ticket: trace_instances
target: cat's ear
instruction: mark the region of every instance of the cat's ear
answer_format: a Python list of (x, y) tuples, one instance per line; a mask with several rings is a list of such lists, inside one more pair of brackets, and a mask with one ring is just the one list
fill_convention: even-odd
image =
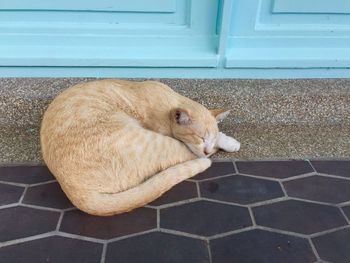
[(189, 112), (185, 109), (179, 108), (177, 108), (173, 110), (173, 116), (176, 122), (181, 125), (187, 125), (191, 124), (191, 120)]
[(226, 118), (230, 112), (230, 109), (224, 108), (222, 109), (211, 109), (210, 111), (212, 115), (216, 118), (217, 122), (220, 122)]

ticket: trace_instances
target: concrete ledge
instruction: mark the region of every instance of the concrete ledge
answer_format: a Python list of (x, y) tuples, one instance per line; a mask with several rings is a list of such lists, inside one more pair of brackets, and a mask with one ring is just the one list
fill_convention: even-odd
[[(350, 158), (350, 80), (339, 79), (297, 80), (194, 80), (164, 79), (160, 81), (167, 84), (182, 94), (200, 102), (209, 108), (226, 106), (232, 109), (232, 114), (221, 126), (225, 132), (234, 136), (242, 142), (242, 150), (236, 154), (229, 154), (219, 153), (216, 158), (254, 159), (317, 158)], [(42, 115), (50, 101), (62, 90), (74, 84), (89, 79), (33, 79), (27, 78), (15, 79), (0, 79), (0, 163), (28, 162), (41, 163), (40, 148), (38, 141), (38, 132)]]

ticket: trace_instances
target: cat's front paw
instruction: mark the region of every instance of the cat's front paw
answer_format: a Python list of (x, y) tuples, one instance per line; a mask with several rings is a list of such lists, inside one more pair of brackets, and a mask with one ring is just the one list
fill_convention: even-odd
[(218, 146), (223, 150), (229, 152), (235, 152), (240, 150), (240, 146), (241, 146), (240, 142), (233, 138), (226, 135), (222, 133), (220, 133), (220, 137), (218, 141)]
[(240, 142), (239, 142), (236, 140), (232, 138), (230, 138), (232, 139), (228, 141), (230, 142), (228, 142), (225, 150), (228, 152), (232, 152), (239, 151), (240, 149)]

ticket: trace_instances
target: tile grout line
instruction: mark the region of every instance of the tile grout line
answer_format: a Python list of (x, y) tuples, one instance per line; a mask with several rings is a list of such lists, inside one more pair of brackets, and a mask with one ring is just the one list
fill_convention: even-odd
[(2, 162), (4, 161), (0, 162), (0, 169), (3, 168), (10, 168), (27, 167), (46, 167), (46, 165), (42, 162), (28, 161), (30, 162)]
[(21, 204), (20, 202), (19, 207), (25, 207), (41, 210), (55, 212), (62, 212), (62, 210), (60, 209), (48, 207), (39, 206), (30, 204), (22, 203)]
[(338, 207), (342, 207), (350, 205), (350, 201), (344, 201), (346, 202), (338, 203), (337, 205)]
[(312, 239), (309, 237), (306, 239), (308, 240), (312, 250), (317, 260), (316, 262), (322, 261), (321, 260), (321, 258), (316, 248), (313, 243)]
[(263, 180), (272, 181), (276, 181), (278, 182), (282, 180), (278, 178), (269, 177), (254, 175), (242, 173), (238, 173), (234, 175), (240, 175), (253, 178)]
[(344, 211), (341, 207), (337, 207), (339, 208), (341, 213), (344, 217), (348, 224), (350, 225), (350, 220), (347, 216)]
[(150, 208), (164, 209), (166, 208), (173, 207), (181, 205), (195, 202), (201, 200), (201, 198), (197, 197), (196, 198), (192, 198), (188, 199), (175, 202), (162, 205), (151, 207)]
[(232, 162), (235, 172), (235, 174), (239, 174), (238, 168), (236, 164), (236, 161), (232, 160), (231, 162)]
[(284, 197), (280, 197), (276, 198), (263, 201), (259, 202), (253, 203), (246, 205), (248, 207), (253, 208), (262, 206), (267, 205), (273, 204), (278, 202), (290, 200), (290, 197), (286, 196), (282, 196)]
[(73, 211), (74, 210), (78, 210), (74, 205), (73, 207), (65, 208), (67, 209), (62, 209), (63, 212)]
[(206, 237), (198, 235), (185, 232), (171, 229), (161, 228), (158, 230), (162, 233), (173, 234), (173, 235), (187, 237), (202, 240), (208, 240), (208, 237)]
[(104, 242), (101, 256), (101, 260), (100, 263), (105, 263), (106, 253), (107, 247), (107, 243), (105, 243)]
[(322, 231), (308, 235), (311, 237), (309, 238), (317, 238), (317, 237), (332, 233), (340, 230), (346, 229), (350, 229), (350, 226), (348, 225), (345, 225), (338, 227)]
[(280, 181), (279, 184), (285, 197), (289, 197), (287, 192), (282, 181)]
[(225, 201), (213, 199), (208, 198), (204, 197), (201, 197), (200, 200), (205, 201), (211, 202), (214, 203), (218, 203), (227, 205), (236, 206), (242, 207), (246, 208), (248, 206), (246, 205), (245, 205), (237, 203)]
[(150, 205), (145, 205), (143, 206), (144, 208), (157, 209), (158, 207), (159, 206)]
[(256, 221), (254, 215), (254, 214), (251, 207), (248, 207), (248, 209), (252, 222), (254, 227), (257, 226)]
[(313, 176), (317, 176), (318, 174), (315, 172), (309, 172), (311, 173), (307, 173), (298, 175), (285, 178), (280, 179), (281, 182), (287, 182), (296, 180), (306, 178)]
[(66, 232), (59, 231), (55, 231), (54, 233), (59, 236), (75, 239), (80, 240), (92, 242), (101, 244), (106, 243), (106, 240), (95, 238), (85, 236), (74, 234), (73, 234)]
[(348, 177), (341, 176), (329, 174), (323, 173), (318, 173), (317, 172), (318, 176), (323, 177), (325, 177), (337, 179), (350, 181), (350, 178)]
[(117, 237), (110, 239), (109, 238), (106, 242), (107, 244), (118, 241), (130, 238), (139, 236), (150, 233), (159, 232), (161, 229), (158, 230), (157, 228), (152, 228), (154, 229), (151, 229), (135, 233), (127, 235)]
[(229, 174), (221, 175), (208, 178), (202, 179), (188, 179), (185, 181), (196, 182), (201, 182), (213, 180), (217, 179), (224, 178), (232, 176), (237, 175), (236, 173), (231, 173)]
[(256, 229), (258, 229), (270, 232), (275, 233), (286, 235), (297, 237), (303, 238), (307, 238), (311, 235), (299, 233), (285, 230), (274, 228), (258, 225), (257, 224)]
[(210, 240), (206, 240), (205, 242), (206, 242), (208, 253), (209, 259), (209, 263), (212, 263), (212, 255), (211, 251)]
[(209, 240), (212, 240), (228, 236), (240, 233), (245, 232), (256, 229), (256, 226), (251, 226), (247, 227), (226, 232), (213, 235), (208, 237)]
[(58, 232), (60, 228), (62, 220), (63, 220), (64, 212), (63, 210), (60, 214), (60, 216), (57, 223), (56, 230)]
[(350, 178), (345, 176), (330, 174), (326, 173), (318, 172), (311, 163), (310, 161), (310, 164), (314, 170), (317, 175), (331, 177), (337, 178), (341, 179), (350, 180)]
[(161, 229), (160, 228), (160, 209), (158, 208), (156, 209), (157, 215), (157, 230)]
[(262, 176), (249, 174), (237, 172), (236, 173), (232, 173), (223, 175), (216, 176), (204, 179), (188, 179), (185, 181), (196, 182), (203, 182), (232, 176), (239, 175), (254, 178), (262, 180), (273, 181), (282, 182), (286, 182), (295, 180), (319, 175), (322, 176), (335, 178), (340, 179), (350, 180), (350, 178), (339, 176), (326, 174), (314, 172), (311, 172), (298, 175), (284, 178), (278, 178)]
[(260, 225), (252, 225), (254, 226), (247, 227), (243, 229), (235, 230), (215, 235), (209, 237), (209, 240), (215, 239), (235, 234), (248, 231), (257, 229), (270, 232), (275, 233), (292, 236), (301, 238), (308, 239), (314, 238), (322, 235), (338, 231), (339, 230), (346, 229), (350, 227), (348, 225), (339, 227), (337, 228), (326, 230), (325, 231), (313, 234), (305, 234), (294, 232), (264, 226)]
[(30, 241), (36, 240), (52, 236), (54, 236), (56, 232), (54, 231), (50, 231), (45, 233), (31, 236), (17, 239), (7, 241), (3, 242), (0, 243), (0, 248), (12, 245), (23, 243)]
[[(269, 157), (264, 158), (248, 159), (243, 159), (229, 158), (226, 160), (234, 160), (237, 162), (247, 163), (256, 162), (258, 163), (263, 162), (289, 162), (296, 161), (307, 162), (307, 161), (310, 156), (306, 156), (304, 157), (294, 157), (296, 158), (288, 157), (275, 157), (277, 158)], [(349, 157), (315, 157), (315, 158), (311, 157), (312, 158), (313, 158), (313, 161), (348, 161), (350, 160)]]
[(30, 186), (26, 186), (24, 189), (22, 194), (18, 202), (18, 204), (22, 204), (24, 197), (25, 196), (27, 191), (29, 187)]
[(317, 172), (317, 171), (314, 167), (310, 160), (307, 160), (312, 168), (317, 174), (318, 175), (326, 177), (336, 178), (337, 179), (341, 179), (350, 180), (350, 178), (348, 177), (341, 176), (337, 175), (327, 174), (328, 173)]
[(198, 198), (201, 198), (201, 194), (199, 182), (195, 182), (197, 191), (197, 194)]
[(260, 206), (272, 204), (277, 202), (286, 201), (292, 200), (297, 201), (308, 203), (316, 204), (321, 205), (325, 205), (333, 207), (338, 207), (338, 205), (337, 204), (322, 202), (312, 200), (297, 198), (298, 197), (288, 196), (289, 195), (285, 196), (268, 200), (254, 203), (252, 203), (245, 206), (254, 208)]
[(296, 197), (290, 196), (288, 196), (289, 200), (293, 200), (303, 202), (316, 204), (321, 205), (325, 205), (333, 207), (338, 207), (337, 204), (324, 202), (312, 200), (304, 199)]
[(58, 181), (55, 179), (53, 179), (48, 181), (36, 183), (34, 184), (30, 184), (29, 187), (32, 187), (44, 185), (56, 182)]
[(6, 205), (2, 205), (0, 206), (0, 210), (3, 209), (11, 208), (16, 207), (21, 203), (17, 202), (15, 203), (8, 204)]
[(311, 162), (310, 159), (307, 159), (304, 161), (308, 162), (312, 169), (317, 173), (316, 169), (315, 168)]
[(0, 184), (12, 185), (12, 186), (27, 187), (28, 185), (29, 184), (17, 183), (5, 181), (1, 181), (0, 179)]

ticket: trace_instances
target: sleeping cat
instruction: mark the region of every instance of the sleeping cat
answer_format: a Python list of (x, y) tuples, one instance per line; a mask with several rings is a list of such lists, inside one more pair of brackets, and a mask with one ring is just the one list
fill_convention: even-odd
[(217, 123), (227, 116), (228, 110), (208, 110), (203, 106), (175, 92), (167, 86), (159, 82), (151, 81), (138, 82), (119, 80), (101, 80), (76, 85), (62, 92), (49, 106), (43, 117), (40, 135), (43, 158), (49, 169), (55, 176), (66, 195), (77, 208), (90, 214), (104, 216), (122, 213), (144, 205), (154, 200), (175, 185), (207, 169), (211, 164), (209, 157), (220, 148), (230, 152), (239, 150), (240, 146), (238, 141), (219, 132)]

